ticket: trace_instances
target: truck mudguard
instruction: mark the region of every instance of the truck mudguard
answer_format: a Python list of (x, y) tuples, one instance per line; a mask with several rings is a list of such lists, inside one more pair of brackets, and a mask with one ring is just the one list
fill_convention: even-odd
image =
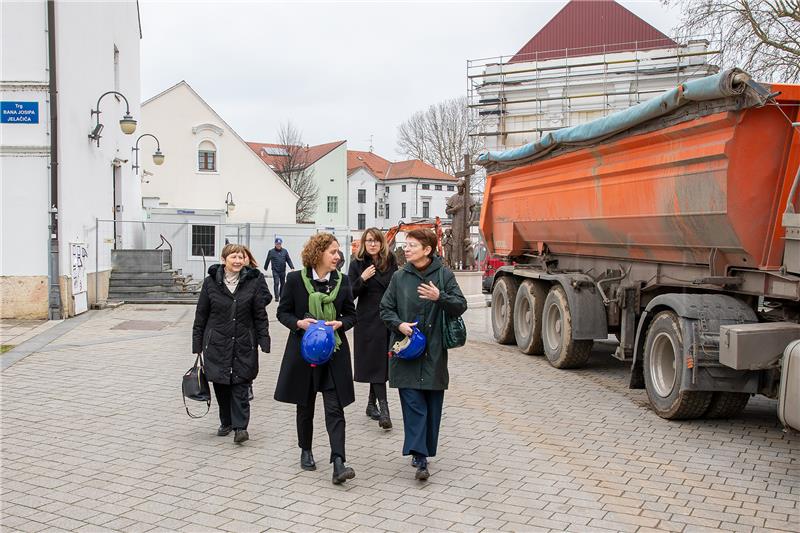
[[(639, 389), (644, 388), (643, 367), (644, 345), (650, 322), (659, 311), (668, 309), (674, 311), (681, 319), (684, 342), (688, 344), (692, 341), (694, 333), (691, 327), (692, 321), (704, 321), (710, 333), (719, 333), (720, 323), (752, 323), (758, 321), (755, 311), (739, 299), (723, 294), (676, 294), (659, 295), (649, 302), (639, 320), (635, 342), (630, 383), (630, 388)], [(695, 390), (727, 390), (723, 387), (707, 382), (696, 384)], [(735, 371), (723, 368), (714, 372), (724, 374), (727, 379), (736, 376)], [(729, 390), (745, 392), (740, 385), (732, 386)]]
[[(601, 296), (595, 285), (594, 280), (585, 274), (575, 273), (556, 273), (552, 274), (533, 269), (519, 268), (513, 268), (513, 273), (519, 277), (539, 279), (559, 283), (565, 291), (572, 316), (572, 339), (577, 340), (602, 340), (607, 339), (608, 333), (606, 309)], [(507, 268), (501, 268), (505, 271), (512, 270)]]

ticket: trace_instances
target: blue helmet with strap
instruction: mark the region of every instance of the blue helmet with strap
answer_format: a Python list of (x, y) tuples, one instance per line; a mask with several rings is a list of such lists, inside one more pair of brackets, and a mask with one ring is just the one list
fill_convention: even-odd
[(391, 356), (406, 360), (411, 360), (419, 358), (425, 351), (427, 341), (425, 336), (415, 325), (412, 329), (412, 334), (394, 343), (390, 355)]
[(332, 326), (326, 325), (321, 321), (311, 324), (303, 335), (300, 346), (303, 359), (313, 367), (319, 365), (327, 363), (331, 358), (335, 348), (335, 343), (334, 330)]

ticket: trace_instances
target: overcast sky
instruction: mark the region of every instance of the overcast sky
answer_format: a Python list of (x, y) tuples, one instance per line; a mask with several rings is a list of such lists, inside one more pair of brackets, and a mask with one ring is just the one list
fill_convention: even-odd
[[(375, 153), (393, 160), (404, 158), (396, 152), (396, 128), (413, 113), (441, 100), (467, 94), (466, 60), (512, 54), (525, 44), (567, 1), (469, 2), (233, 2), (139, 0), (143, 38), (141, 43), (142, 93), (144, 100), (185, 79), (246, 141), (275, 142), (279, 125), (290, 119), (302, 132), (309, 145), (347, 139), (349, 149), (368, 150), (372, 134)], [(668, 35), (677, 22), (677, 14), (665, 10), (657, 0), (619, 1), (622, 5)]]

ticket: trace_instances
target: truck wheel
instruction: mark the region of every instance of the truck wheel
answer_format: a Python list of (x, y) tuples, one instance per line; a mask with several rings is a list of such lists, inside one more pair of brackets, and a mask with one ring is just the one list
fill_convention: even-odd
[(502, 276), (495, 284), (492, 294), (491, 314), (493, 334), (496, 341), (501, 344), (511, 344), (515, 342), (513, 319), (513, 314), (516, 296), (519, 285), (519, 281), (511, 276)]
[(533, 280), (526, 280), (521, 283), (516, 296), (513, 317), (514, 333), (518, 347), (523, 353), (539, 355), (543, 354), (542, 327), (542, 319), (545, 300), (547, 296), (547, 288), (540, 282)]
[(704, 416), (706, 418), (728, 418), (737, 416), (743, 411), (749, 401), (750, 397), (750, 393), (724, 392), (714, 392), (709, 406)]
[(542, 316), (542, 330), (543, 350), (550, 364), (556, 368), (563, 369), (579, 368), (585, 364), (590, 356), (593, 340), (573, 340), (572, 322), (571, 315), (566, 294), (560, 285), (554, 285), (550, 290), (545, 300)]
[(672, 311), (662, 311), (655, 316), (648, 329), (644, 349), (644, 370), (645, 386), (651, 406), (658, 416), (667, 419), (688, 419), (700, 417), (707, 411), (713, 394), (706, 391), (681, 391), (684, 362), (684, 347), (679, 317)]

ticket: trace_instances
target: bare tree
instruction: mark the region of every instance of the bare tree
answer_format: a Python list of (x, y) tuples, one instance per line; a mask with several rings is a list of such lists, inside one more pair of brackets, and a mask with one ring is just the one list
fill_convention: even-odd
[(722, 55), (723, 67), (737, 66), (752, 74), (758, 80), (767, 82), (774, 81), (794, 82), (800, 80), (800, 0), (662, 0), (663, 4), (677, 7), (682, 14), (681, 24), (677, 29), (677, 39), (684, 40), (695, 35), (711, 33), (721, 40), (719, 44)]
[(318, 185), (314, 179), (314, 169), (309, 167), (307, 154), (308, 150), (303, 140), (302, 133), (290, 122), (281, 125), (278, 132), (278, 143), (283, 150), (277, 157), (274, 170), (299, 197), (296, 206), (296, 222), (313, 222), (317, 208), (319, 190)]
[(482, 140), (478, 137), (469, 137), (470, 119), (466, 96), (448, 100), (432, 105), (426, 110), (417, 112), (398, 127), (398, 151), (413, 159), (419, 159), (451, 175), (463, 169), (463, 153), (469, 153), (473, 160), (482, 148)]

